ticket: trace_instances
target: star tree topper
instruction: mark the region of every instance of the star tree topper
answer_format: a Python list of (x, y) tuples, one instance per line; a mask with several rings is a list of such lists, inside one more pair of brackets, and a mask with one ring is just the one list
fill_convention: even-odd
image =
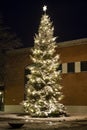
[(43, 7), (43, 11), (46, 12), (47, 8), (47, 6), (45, 4)]

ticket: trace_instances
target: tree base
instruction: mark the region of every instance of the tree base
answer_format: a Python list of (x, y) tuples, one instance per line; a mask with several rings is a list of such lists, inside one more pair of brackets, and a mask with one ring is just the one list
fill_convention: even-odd
[(61, 112), (57, 113), (56, 112), (46, 115), (44, 113), (41, 115), (33, 115), (29, 117), (42, 118), (49, 118), (47, 117), (51, 118), (50, 117), (56, 118), (54, 117), (69, 117), (70, 115), (70, 114), (65, 112)]

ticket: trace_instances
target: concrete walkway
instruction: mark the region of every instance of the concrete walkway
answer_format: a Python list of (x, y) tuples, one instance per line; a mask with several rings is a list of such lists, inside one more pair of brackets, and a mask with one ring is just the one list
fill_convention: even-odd
[[(11, 127), (10, 126), (8, 123), (10, 122), (11, 123), (24, 123), (24, 125), (19, 129), (24, 130), (87, 130), (87, 115), (74, 115), (67, 117), (51, 118), (30, 118), (29, 116), (25, 115), (12, 114), (8, 114), (4, 113), (5, 114), (0, 114), (0, 130), (6, 130)], [(17, 128), (16, 130), (18, 130)]]

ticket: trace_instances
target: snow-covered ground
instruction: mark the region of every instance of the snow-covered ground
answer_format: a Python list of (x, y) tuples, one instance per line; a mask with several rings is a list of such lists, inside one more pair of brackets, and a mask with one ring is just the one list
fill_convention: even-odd
[[(25, 115), (9, 114), (0, 114), (0, 130), (6, 130), (11, 127), (10, 126), (8, 123), (10, 122), (11, 123), (24, 123), (24, 125), (19, 129), (24, 130), (87, 130), (87, 115), (74, 115), (67, 117), (51, 118), (30, 118), (29, 116)], [(18, 130), (17, 128), (16, 130)]]

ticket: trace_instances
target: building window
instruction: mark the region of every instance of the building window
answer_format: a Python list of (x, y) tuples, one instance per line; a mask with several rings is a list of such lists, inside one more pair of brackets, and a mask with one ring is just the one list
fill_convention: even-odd
[(56, 71), (61, 70), (62, 73), (62, 65), (61, 63), (57, 69), (58, 70)]
[(25, 87), (27, 83), (28, 80), (27, 75), (30, 74), (30, 70), (28, 68), (27, 70), (27, 66), (25, 69), (24, 82), (24, 88), (25, 86), (24, 91), (25, 89), (24, 94), (24, 100), (26, 100), (26, 87)]
[(67, 69), (68, 73), (72, 73), (75, 72), (75, 63), (73, 62), (67, 64)]
[(82, 61), (81, 64), (81, 71), (87, 71), (87, 61)]
[(27, 83), (28, 79), (27, 80), (27, 75), (30, 74), (30, 70), (29, 69), (28, 70), (26, 66), (25, 71), (25, 85)]

